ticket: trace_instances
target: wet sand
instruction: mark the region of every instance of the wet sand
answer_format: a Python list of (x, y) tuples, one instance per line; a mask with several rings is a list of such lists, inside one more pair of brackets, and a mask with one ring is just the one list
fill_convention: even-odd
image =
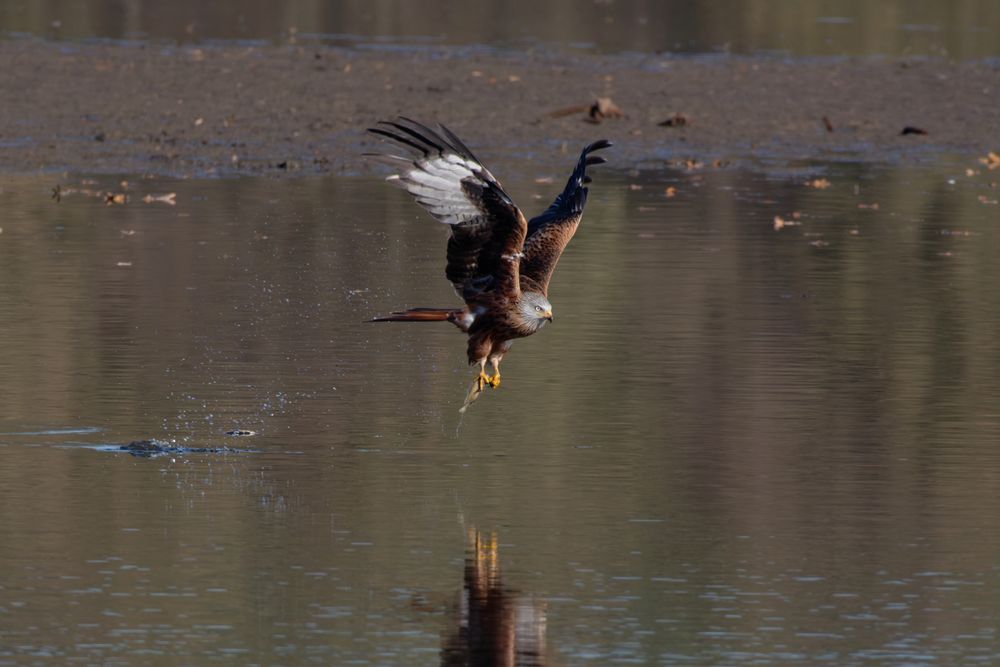
[[(603, 136), (617, 143), (612, 159), (618, 166), (649, 168), (684, 159), (790, 163), (809, 159), (910, 160), (945, 152), (982, 155), (1000, 145), (1000, 68), (987, 64), (893, 59), (783, 60), (755, 57), (680, 58), (667, 55), (563, 55), (446, 47), (377, 50), (288, 46), (224, 46), (176, 47), (145, 44), (73, 44), (16, 39), (0, 42), (0, 168), (1, 172), (152, 173), (179, 176), (355, 172), (372, 168), (359, 155), (379, 143), (362, 131), (377, 120), (401, 114), (446, 123), (492, 164), (522, 163), (528, 154), (536, 171), (563, 165), (582, 144)], [(610, 97), (626, 116), (594, 123), (584, 110), (562, 114), (568, 108), (585, 107), (597, 97)], [(688, 121), (680, 127), (657, 125), (678, 112)], [(901, 135), (907, 125), (928, 132)]]

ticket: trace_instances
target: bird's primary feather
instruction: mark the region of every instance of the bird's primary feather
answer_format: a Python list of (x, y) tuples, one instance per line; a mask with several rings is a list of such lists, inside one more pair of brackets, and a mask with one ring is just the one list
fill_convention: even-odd
[(437, 131), (410, 119), (402, 117), (395, 121), (385, 121), (369, 131), (392, 140), (409, 151), (411, 156), (377, 155), (381, 160), (390, 164), (399, 171), (386, 179), (406, 190), (436, 219), (451, 226), (447, 257), (446, 276), (460, 296), (467, 300), (485, 289), (498, 288), (520, 291), (519, 262), (509, 260), (522, 252), (527, 225), (523, 215), (493, 175), (457, 137), (443, 126)]
[(612, 146), (608, 140), (599, 140), (584, 148), (564, 189), (544, 212), (528, 221), (528, 230), (520, 272), (524, 278), (533, 282), (543, 294), (547, 294), (548, 285), (561, 254), (574, 235), (582, 217), (588, 194), (586, 167), (604, 163), (605, 158), (590, 153)]

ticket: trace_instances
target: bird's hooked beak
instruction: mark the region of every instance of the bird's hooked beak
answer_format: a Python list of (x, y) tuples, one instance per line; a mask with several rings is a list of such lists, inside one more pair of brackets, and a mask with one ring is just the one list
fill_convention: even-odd
[(554, 318), (551, 310), (548, 310), (544, 312), (543, 317), (546, 321), (552, 322)]

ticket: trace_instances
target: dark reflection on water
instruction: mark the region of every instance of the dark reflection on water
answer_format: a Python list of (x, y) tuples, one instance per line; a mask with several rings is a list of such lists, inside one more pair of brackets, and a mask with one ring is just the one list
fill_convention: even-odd
[[(373, 178), (185, 181), (129, 179), (132, 201), (119, 207), (77, 194), (51, 201), (52, 178), (0, 179), (0, 665), (83, 661), (199, 664), (227, 658), (249, 663), (429, 664), (512, 639), (557, 664), (987, 664), (998, 662), (1000, 475), (1000, 278), (996, 176), (969, 158), (931, 166), (809, 165), (782, 175), (711, 169), (632, 176), (603, 170), (593, 187), (586, 219), (552, 282), (556, 324), (515, 346), (505, 362), (504, 386), (477, 401), (460, 426), (457, 413), (470, 378), (462, 338), (448, 326), (373, 327), (365, 319), (397, 307), (454, 303), (442, 269), (444, 230), (418, 212), (406, 195)], [(146, 438), (252, 450), (253, 454), (185, 455), (142, 459), (92, 448)], [(554, 192), (530, 168), (505, 184), (525, 209), (541, 209)], [(502, 536), (502, 584), (488, 538), (467, 562), (466, 525)], [(177, 192), (176, 206), (142, 203), (143, 195)], [(462, 577), (471, 603), (454, 602)], [(121, 189), (119, 178), (83, 186)], [(253, 430), (255, 437), (228, 438), (232, 429)], [(802, 185), (822, 175), (828, 190)], [(797, 224), (774, 230), (775, 215)]]
[(750, 0), (613, 0), (597, 2), (554, 0), (539, 2), (494, 1), (487, 5), (439, 0), (413, 2), (402, 0), (319, 2), (312, 0), (232, 0), (221, 2), (130, 0), (8, 0), (0, 6), (0, 35), (25, 33), (57, 39), (105, 38), (185, 41), (242, 40), (307, 44), (319, 41), (342, 44), (472, 44), (508, 47), (547, 45), (614, 52), (773, 52), (797, 55), (902, 55), (983, 58), (1000, 56), (1000, 7), (991, 0), (960, 0), (944, 3), (933, 0), (802, 0), (795, 2), (754, 2)]
[(498, 542), (496, 533), (485, 536), (471, 527), (468, 532), (468, 542), (463, 587), (453, 608), (454, 624), (444, 639), (441, 664), (450, 667), (466, 665), (540, 667), (546, 664), (546, 623), (544, 603), (506, 587), (501, 574)]

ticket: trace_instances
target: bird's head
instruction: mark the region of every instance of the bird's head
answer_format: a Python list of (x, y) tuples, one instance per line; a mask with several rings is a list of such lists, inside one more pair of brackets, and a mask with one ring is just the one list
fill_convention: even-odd
[(545, 323), (553, 321), (552, 307), (547, 298), (541, 294), (532, 292), (527, 292), (522, 295), (520, 306), (521, 313), (526, 323), (534, 330), (540, 329)]

